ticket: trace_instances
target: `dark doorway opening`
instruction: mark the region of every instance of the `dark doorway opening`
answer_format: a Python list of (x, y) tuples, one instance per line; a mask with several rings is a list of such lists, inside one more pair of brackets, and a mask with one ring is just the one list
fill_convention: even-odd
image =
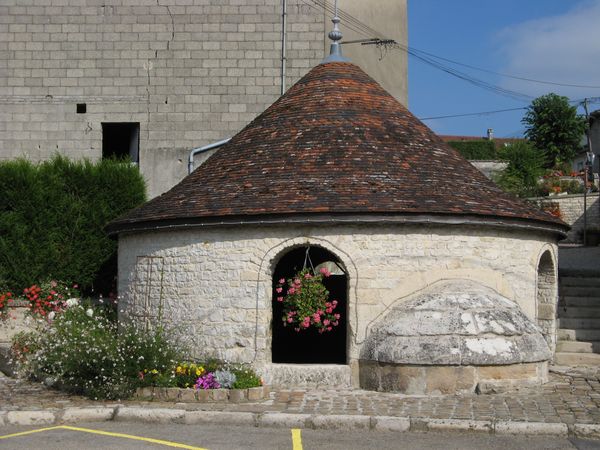
[(102, 123), (102, 158), (118, 158), (116, 159), (130, 158), (132, 162), (139, 163), (139, 134), (140, 124), (137, 122), (126, 122), (124, 123)]
[(280, 259), (274, 270), (272, 288), (272, 309), (273, 313), (272, 328), (272, 363), (285, 363), (308, 364), (312, 363), (325, 364), (347, 364), (346, 345), (348, 305), (347, 297), (348, 287), (348, 278), (339, 260), (334, 254), (323, 248), (310, 246), (309, 250), (310, 260), (314, 268), (318, 271), (320, 266), (326, 266), (333, 274), (322, 281), (330, 294), (329, 299), (338, 301), (337, 312), (341, 315), (338, 326), (328, 333), (319, 334), (316, 329), (310, 328), (297, 333), (292, 327), (284, 327), (281, 319), (283, 312), (282, 303), (276, 301), (277, 295), (275, 289), (279, 278), (289, 279), (304, 267), (307, 247), (303, 246), (291, 250)]

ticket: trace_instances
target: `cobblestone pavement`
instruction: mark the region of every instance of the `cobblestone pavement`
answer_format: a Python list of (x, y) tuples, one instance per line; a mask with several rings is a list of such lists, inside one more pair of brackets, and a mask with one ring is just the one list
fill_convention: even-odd
[[(600, 368), (582, 370), (562, 368), (555, 368), (551, 374), (549, 383), (543, 386), (526, 388), (516, 392), (501, 394), (442, 396), (414, 396), (358, 390), (306, 389), (278, 390), (271, 392), (270, 399), (256, 402), (236, 403), (189, 403), (143, 402), (134, 400), (118, 402), (122, 405), (200, 410), (250, 412), (278, 412), (283, 413), (391, 416), (417, 418), (521, 421), (571, 424), (576, 423), (591, 423), (600, 424)], [(0, 377), (0, 402), (2, 410), (25, 410), (55, 408), (59, 409), (72, 406), (115, 405), (116, 402), (96, 402), (50, 389), (38, 384)]]

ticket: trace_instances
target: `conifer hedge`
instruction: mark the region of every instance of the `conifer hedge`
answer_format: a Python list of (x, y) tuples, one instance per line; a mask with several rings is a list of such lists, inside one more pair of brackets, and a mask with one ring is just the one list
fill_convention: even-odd
[(35, 165), (25, 159), (0, 162), (0, 288), (7, 288), (19, 293), (25, 287), (50, 279), (78, 283), (84, 291), (106, 292), (110, 287), (116, 274), (116, 241), (108, 237), (104, 230), (105, 225), (113, 219), (145, 201), (145, 183), (137, 167), (129, 163), (115, 160), (104, 160), (94, 163), (86, 160), (74, 162), (59, 155), (50, 160)]

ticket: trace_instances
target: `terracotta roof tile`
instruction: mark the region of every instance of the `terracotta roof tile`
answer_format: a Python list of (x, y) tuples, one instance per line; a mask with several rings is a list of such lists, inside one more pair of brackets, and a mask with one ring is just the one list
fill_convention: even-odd
[(323, 214), (442, 214), (486, 216), (544, 222), (565, 229), (563, 222), (505, 193), (445, 143), (356, 65), (338, 62), (317, 65), (284, 95), (222, 147), (194, 172), (169, 191), (114, 222), (109, 228), (115, 232), (141, 222), (154, 224), (212, 218)]

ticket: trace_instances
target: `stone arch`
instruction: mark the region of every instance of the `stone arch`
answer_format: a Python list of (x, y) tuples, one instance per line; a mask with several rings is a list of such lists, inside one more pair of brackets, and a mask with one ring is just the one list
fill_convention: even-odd
[[(270, 249), (264, 256), (260, 264), (258, 284), (264, 288), (265, 299), (268, 305), (265, 309), (269, 318), (271, 332), (267, 344), (272, 350), (272, 362), (309, 363), (324, 363), (347, 364), (349, 360), (352, 331), (355, 327), (356, 320), (353, 316), (356, 310), (355, 306), (355, 292), (356, 268), (349, 255), (325, 239), (310, 237), (298, 237), (285, 240)], [(334, 285), (335, 276), (329, 277), (327, 288), (332, 292), (341, 295), (340, 289), (343, 289), (344, 303), (344, 326), (340, 327), (341, 333), (337, 334), (338, 344), (341, 350), (332, 360), (328, 360), (328, 355), (319, 355), (311, 360), (306, 360), (290, 358), (280, 358), (276, 349), (281, 343), (276, 341), (282, 336), (277, 334), (282, 330), (274, 326), (279, 318), (276, 313), (272, 314), (276, 309), (274, 293), (275, 283), (281, 274), (281, 264), (287, 265), (287, 271), (292, 270), (303, 263), (305, 248), (310, 245), (313, 262), (315, 267), (326, 260), (336, 261), (341, 269), (336, 275), (343, 275), (344, 280), (342, 287)], [(290, 268), (290, 259), (297, 261)], [(333, 337), (333, 332), (325, 333)]]
[(536, 320), (542, 331), (542, 333), (552, 352), (554, 352), (556, 343), (556, 319), (557, 313), (558, 291), (556, 268), (555, 258), (551, 249), (544, 249), (541, 254), (538, 260), (536, 274)]

